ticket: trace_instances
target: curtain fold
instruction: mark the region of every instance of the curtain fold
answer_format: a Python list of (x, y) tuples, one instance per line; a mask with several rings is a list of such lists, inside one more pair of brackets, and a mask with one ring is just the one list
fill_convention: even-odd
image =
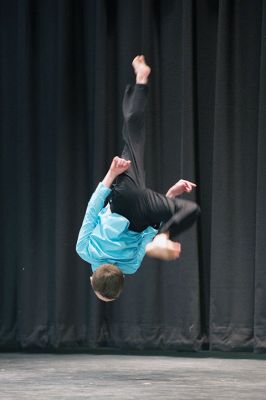
[(255, 235), (256, 239), (255, 252), (255, 277), (254, 288), (255, 292), (254, 317), (254, 347), (256, 351), (265, 351), (266, 347), (266, 317), (264, 304), (266, 304), (265, 289), (265, 252), (266, 222), (265, 200), (266, 190), (266, 167), (265, 162), (266, 140), (265, 142), (266, 135), (265, 131), (266, 127), (266, 55), (266, 2), (263, 1), (261, 33), (261, 42), (259, 86), (258, 99), (259, 103), (258, 110), (258, 120), (257, 163), (256, 190), (255, 189), (256, 199), (256, 228)]
[(210, 343), (212, 349), (226, 350), (253, 349), (253, 324), (255, 295), (254, 288), (255, 262), (254, 258), (256, 217), (256, 197), (257, 163), (258, 100), (260, 68), (261, 23), (261, 1), (254, 2), (252, 6), (246, 2), (233, 2), (224, 0), (219, 2), (217, 45), (214, 140), (213, 169), (212, 243), (211, 250)]

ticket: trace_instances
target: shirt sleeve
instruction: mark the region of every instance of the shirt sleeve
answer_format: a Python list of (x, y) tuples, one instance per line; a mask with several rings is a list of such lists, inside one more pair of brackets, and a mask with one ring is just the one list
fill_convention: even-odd
[(140, 246), (138, 250), (138, 253), (136, 259), (136, 268), (134, 269), (138, 269), (141, 264), (144, 257), (146, 253), (146, 245), (151, 242), (158, 232), (158, 230), (157, 230), (150, 226), (151, 227), (146, 228), (142, 233), (142, 241)]
[(79, 232), (78, 238), (76, 246), (76, 250), (80, 257), (87, 261), (87, 254), (88, 250), (87, 248), (89, 239), (92, 232), (97, 224), (98, 220), (98, 215), (104, 206), (105, 201), (107, 197), (111, 192), (111, 189), (107, 187), (101, 182), (100, 182), (97, 187), (95, 191), (92, 195), (89, 201), (84, 218), (81, 228)]

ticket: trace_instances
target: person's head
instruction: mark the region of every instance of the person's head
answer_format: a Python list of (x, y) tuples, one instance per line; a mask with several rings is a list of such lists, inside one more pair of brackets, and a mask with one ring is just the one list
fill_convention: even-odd
[(96, 295), (100, 300), (108, 302), (114, 300), (118, 298), (123, 288), (124, 280), (124, 276), (120, 269), (116, 266), (111, 264), (103, 264), (94, 271), (91, 277), (91, 284), (94, 291)]

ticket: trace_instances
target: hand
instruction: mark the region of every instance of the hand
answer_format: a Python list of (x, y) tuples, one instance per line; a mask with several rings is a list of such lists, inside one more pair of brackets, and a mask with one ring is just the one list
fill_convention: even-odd
[(110, 171), (113, 177), (114, 175), (115, 177), (121, 174), (127, 170), (130, 166), (131, 162), (130, 160), (126, 160), (117, 156), (112, 160), (112, 162), (110, 167)]
[(185, 180), (182, 179), (178, 181), (176, 185), (178, 190), (179, 190), (179, 194), (181, 194), (185, 192), (191, 192), (194, 187), (196, 187), (196, 184), (186, 180)]
[(120, 158), (116, 156), (114, 158), (108, 171), (102, 182), (105, 186), (110, 188), (111, 187), (113, 182), (116, 178), (119, 175), (126, 171), (129, 167), (131, 163), (131, 161)]
[(166, 196), (172, 198), (180, 195), (184, 193), (185, 192), (190, 192), (194, 189), (193, 188), (197, 186), (196, 184), (186, 180), (180, 179), (175, 185), (170, 188), (166, 194)]

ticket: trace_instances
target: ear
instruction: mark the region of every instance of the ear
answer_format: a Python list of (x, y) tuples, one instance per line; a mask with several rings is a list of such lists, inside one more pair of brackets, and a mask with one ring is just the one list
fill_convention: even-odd
[(92, 276), (90, 276), (90, 282), (92, 286)]

